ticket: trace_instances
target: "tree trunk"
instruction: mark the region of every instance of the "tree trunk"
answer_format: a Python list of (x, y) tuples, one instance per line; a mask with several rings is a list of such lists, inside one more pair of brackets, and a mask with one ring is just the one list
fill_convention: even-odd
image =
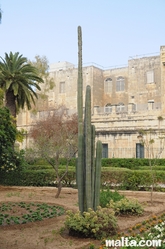
[(57, 192), (55, 196), (55, 198), (58, 198), (61, 192), (62, 186), (62, 184), (60, 180), (58, 183), (58, 187)]
[(13, 122), (16, 124), (16, 99), (14, 95), (13, 91), (7, 91), (6, 94), (5, 98), (6, 96), (5, 103), (6, 101), (5, 105), (10, 111), (11, 114), (14, 118)]

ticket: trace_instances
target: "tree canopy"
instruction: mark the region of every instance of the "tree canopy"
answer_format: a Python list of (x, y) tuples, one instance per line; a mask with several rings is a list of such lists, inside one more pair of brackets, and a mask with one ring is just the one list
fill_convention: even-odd
[(1, 109), (0, 107), (0, 170), (7, 171), (13, 170), (16, 168), (17, 164), (17, 158), (16, 154), (13, 149), (13, 145), (16, 139), (17, 131), (17, 130), (14, 124), (13, 125), (13, 121), (9, 111), (6, 107), (2, 107)]
[(38, 97), (35, 89), (40, 90), (39, 82), (43, 82), (43, 78), (39, 77), (39, 73), (36, 67), (33, 66), (29, 63), (28, 62), (26, 57), (24, 57), (17, 52), (13, 54), (11, 51), (9, 54), (5, 53), (5, 58), (0, 57), (0, 87), (4, 91), (5, 95), (5, 106), (8, 107), (12, 115), (12, 116), (16, 117), (16, 115), (19, 111), (21, 107), (22, 110), (25, 106), (30, 110), (32, 107), (32, 103), (35, 104), (35, 99)]
[[(70, 116), (66, 114), (66, 108), (57, 108), (48, 116), (44, 119), (37, 122), (36, 125), (31, 128), (30, 134), (34, 141), (34, 145), (33, 148), (39, 157), (46, 159), (49, 164), (53, 167), (56, 173), (58, 185), (58, 192), (56, 196), (57, 198), (59, 195), (61, 190), (63, 177), (65, 176), (68, 170), (68, 164), (72, 157), (74, 157), (77, 151), (77, 137), (78, 129), (77, 120), (77, 116), (75, 115)], [(67, 159), (66, 171), (62, 177), (60, 177), (59, 172), (59, 160), (62, 156)]]
[(51, 76), (50, 78), (49, 68), (49, 64), (48, 60), (46, 56), (42, 56), (42, 57), (38, 55), (36, 55), (34, 61), (30, 61), (30, 64), (37, 68), (39, 73), (39, 75), (43, 80), (44, 78), (44, 83), (42, 87), (42, 93), (43, 95), (47, 93), (49, 90), (53, 89), (53, 88), (55, 85), (54, 79)]

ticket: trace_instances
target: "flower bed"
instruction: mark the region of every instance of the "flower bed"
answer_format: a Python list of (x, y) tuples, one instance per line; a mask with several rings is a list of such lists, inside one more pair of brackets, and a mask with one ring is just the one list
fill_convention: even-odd
[[(122, 237), (126, 239), (126, 237), (128, 242), (135, 241), (136, 241), (138, 244), (140, 240), (149, 241), (157, 240), (161, 240), (161, 247), (156, 247), (150, 246), (152, 247), (147, 246), (141, 247), (136, 247), (136, 249), (145, 248), (143, 249), (154, 248), (158, 248), (165, 249), (165, 212), (160, 215), (156, 216), (157, 215), (153, 215), (148, 219), (129, 228), (125, 231), (117, 234), (117, 235), (110, 238), (106, 238), (108, 241), (108, 239), (113, 240), (111, 239), (117, 240), (121, 240)], [(109, 247), (106, 247), (105, 243), (105, 239), (103, 239), (101, 245), (99, 249), (106, 249)], [(123, 246), (125, 247), (120, 247), (120, 249), (124, 249), (131, 248), (133, 247), (127, 246)]]
[(24, 224), (30, 222), (40, 221), (44, 219), (53, 218), (53, 217), (62, 215), (65, 211), (62, 207), (58, 206), (49, 205), (45, 203), (36, 203), (30, 202), (32, 203), (18, 202), (19, 203), (13, 202), (10, 202), (6, 203), (1, 203), (0, 206), (0, 226), (3, 226), (15, 224)]

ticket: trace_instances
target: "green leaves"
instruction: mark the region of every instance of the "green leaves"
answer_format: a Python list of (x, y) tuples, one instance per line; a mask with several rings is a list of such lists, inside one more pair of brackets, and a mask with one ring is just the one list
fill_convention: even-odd
[(1, 203), (0, 206), (0, 225), (4, 225), (20, 224), (24, 224), (30, 222), (40, 221), (46, 218), (50, 218), (58, 216), (63, 215), (65, 211), (62, 207), (58, 206), (49, 205), (45, 203), (40, 203), (38, 204), (34, 203), (29, 203), (21, 202), (15, 203), (10, 202), (6, 203)]
[[(18, 53), (19, 52), (15, 53), (10, 52), (9, 55), (5, 52), (5, 58), (0, 57), (0, 87), (4, 90), (6, 97), (6, 106), (10, 109), (11, 113), (15, 118), (16, 114), (16, 106), (18, 112), (21, 107), (22, 109), (26, 105), (29, 110), (32, 106), (30, 102), (35, 103), (35, 98), (37, 98), (37, 95), (34, 89), (41, 90), (39, 85), (37, 84), (43, 82), (43, 78), (39, 77), (39, 72), (36, 67), (35, 67), (29, 63), (28, 64), (27, 58), (24, 57)], [(15, 108), (12, 107), (15, 106)]]
[(13, 119), (10, 114), (8, 109), (4, 107), (2, 108), (0, 108), (0, 171), (7, 172), (15, 170), (20, 164), (22, 161), (22, 160), (19, 154), (17, 154), (14, 150), (14, 144), (18, 133), (19, 134), (20, 134), (13, 123)]
[(44, 87), (42, 89), (43, 95), (46, 96), (46, 93), (50, 90), (54, 88), (55, 84), (54, 80), (50, 75), (49, 70), (48, 72), (49, 68), (49, 64), (47, 59), (46, 56), (39, 57), (41, 56), (37, 55), (35, 57), (35, 61), (30, 61), (29, 63), (37, 69), (39, 76), (40, 77), (44, 79)]
[(96, 211), (91, 210), (93, 209), (88, 209), (88, 211), (81, 214), (80, 212), (74, 213), (72, 211), (68, 211), (65, 223), (66, 228), (70, 230), (69, 231), (70, 235), (74, 235), (83, 237), (87, 237), (99, 239), (105, 237), (116, 234), (117, 228), (117, 221), (112, 210), (105, 208), (98, 207)]
[(115, 202), (112, 200), (110, 200), (110, 202), (108, 206), (106, 207), (112, 208), (114, 211), (116, 216), (117, 215), (141, 215), (143, 212), (143, 208), (141, 204), (136, 200), (134, 199), (135, 200), (130, 200), (126, 198), (122, 198), (121, 200)]
[(124, 196), (120, 194), (118, 193), (120, 192), (114, 191), (112, 192), (109, 188), (106, 190), (102, 190), (100, 193), (100, 206), (102, 207), (106, 207), (107, 205), (108, 203), (109, 205), (110, 200), (113, 200), (115, 202), (120, 200), (124, 198)]
[(2, 146), (6, 148), (7, 149), (12, 146), (15, 141), (16, 135), (16, 127), (14, 126), (12, 117), (11, 117), (8, 109), (6, 108), (0, 108), (0, 151), (2, 151)]

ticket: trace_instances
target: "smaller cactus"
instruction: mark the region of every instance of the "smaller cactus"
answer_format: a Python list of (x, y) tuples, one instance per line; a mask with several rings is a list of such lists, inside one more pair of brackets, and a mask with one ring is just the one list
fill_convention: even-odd
[(102, 145), (101, 141), (97, 141), (96, 146), (96, 164), (95, 177), (95, 181), (94, 198), (94, 210), (96, 210), (99, 205), (100, 199), (100, 192), (101, 176), (101, 166), (102, 150)]

